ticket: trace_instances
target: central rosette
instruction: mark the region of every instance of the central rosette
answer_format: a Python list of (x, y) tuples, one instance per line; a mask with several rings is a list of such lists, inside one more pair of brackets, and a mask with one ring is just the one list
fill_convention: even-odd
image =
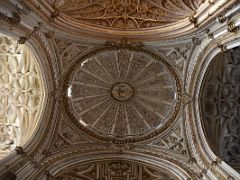
[(127, 82), (116, 82), (118, 83), (113, 84), (110, 91), (111, 97), (116, 100), (121, 102), (125, 102), (130, 100), (134, 95), (134, 88)]
[(87, 58), (80, 61), (74, 65), (70, 71), (68, 98), (70, 102), (69, 113), (76, 120), (75, 122), (89, 132), (104, 139), (109, 138), (125, 139), (140, 138), (149, 135), (163, 128), (172, 117), (176, 110), (177, 99), (178, 95), (177, 92), (176, 80), (170, 71), (169, 66), (161, 58), (150, 53), (125, 49), (116, 49), (114, 50), (95, 52)]

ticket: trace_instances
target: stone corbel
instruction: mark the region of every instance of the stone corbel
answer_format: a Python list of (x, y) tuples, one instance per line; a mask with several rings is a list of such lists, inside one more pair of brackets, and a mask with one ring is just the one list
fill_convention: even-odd
[(26, 153), (21, 146), (16, 146), (15, 150), (17, 153), (18, 154), (22, 155), (26, 155)]
[(59, 11), (56, 9), (55, 8), (53, 13), (52, 11), (50, 18), (49, 17), (49, 22), (53, 21), (53, 20), (59, 16)]
[(228, 18), (224, 16), (226, 15), (221, 15), (218, 17), (218, 21), (221, 23), (223, 23), (227, 21), (228, 19)]
[(13, 25), (17, 25), (20, 24), (21, 20), (21, 18), (18, 14), (14, 13), (13, 12), (12, 17), (9, 17), (0, 12), (0, 20), (2, 20), (8, 23)]
[(18, 41), (19, 44), (25, 44), (25, 42), (29, 39), (30, 39), (31, 36), (38, 31), (39, 31), (41, 26), (40, 27), (40, 23), (39, 22), (39, 26), (34, 26), (33, 30), (32, 31), (32, 32), (25, 36), (21, 36)]
[(218, 46), (221, 50), (221, 52), (227, 52), (227, 47), (225, 45), (221, 44), (218, 45)]
[(235, 33), (240, 29), (239, 26), (234, 25), (236, 24), (230, 23), (228, 26), (228, 31), (231, 32)]
[(189, 21), (195, 25), (193, 26), (197, 28), (198, 26), (198, 20), (195, 16), (195, 11), (194, 14), (189, 17)]
[(53, 31), (49, 31), (45, 33), (46, 38), (50, 39), (54, 37), (54, 32)]
[(194, 38), (196, 37), (192, 38), (192, 41), (195, 46), (200, 45), (201, 44), (201, 40), (198, 38)]

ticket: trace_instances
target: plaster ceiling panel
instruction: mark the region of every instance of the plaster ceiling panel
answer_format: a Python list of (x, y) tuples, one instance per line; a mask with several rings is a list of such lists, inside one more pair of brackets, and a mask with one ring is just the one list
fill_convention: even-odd
[(221, 53), (216, 56), (211, 63), (205, 76), (205, 79), (202, 88), (200, 103), (201, 103), (201, 111), (203, 126), (210, 145), (214, 153), (215, 153), (234, 168), (240, 172), (239, 164), (240, 162), (239, 152), (240, 146), (240, 123), (239, 119), (240, 105), (240, 98), (239, 94), (240, 90), (240, 70), (240, 55), (239, 57), (240, 48), (238, 47), (226, 53)]
[(147, 165), (134, 162), (123, 161), (119, 160), (111, 160), (113, 161), (94, 162), (86, 164), (79, 164), (75, 167), (69, 168), (66, 170), (57, 174), (55, 177), (58, 180), (69, 180), (69, 179), (73, 180), (92, 179), (90, 180), (97, 179), (120, 180), (142, 179), (147, 180), (158, 180), (156, 179), (169, 180), (178, 179), (173, 175), (168, 172), (164, 172), (167, 170), (164, 170), (154, 167)]
[(70, 113), (79, 125), (89, 131), (102, 137), (125, 140), (142, 138), (149, 135), (158, 134), (158, 131), (165, 128), (166, 124), (171, 124), (167, 121), (173, 120), (178, 108), (179, 84), (175, 74), (167, 63), (159, 57), (155, 57), (145, 52), (138, 52), (134, 50), (124, 49), (113, 49), (115, 50), (101, 51), (85, 59), (81, 60), (80, 65), (75, 64), (70, 71), (70, 76), (68, 80), (68, 92), (67, 99), (68, 109)]
[(172, 35), (172, 32), (176, 32), (174, 36), (184, 33), (192, 29), (193, 25), (189, 20), (189, 17), (196, 13), (196, 11), (202, 4), (202, 0), (143, 0), (68, 0), (42, 0), (48, 13), (47, 15), (45, 11), (41, 12), (58, 28), (67, 32), (86, 36), (90, 38), (118, 40), (124, 37), (138, 41), (140, 36), (142, 41), (143, 39), (148, 40), (154, 40)]
[(18, 44), (18, 42), (7, 36), (0, 34), (0, 159), (6, 156), (17, 146), (22, 146), (31, 139), (38, 125), (38, 122), (43, 111), (42, 107), (44, 102), (45, 92), (44, 94), (43, 79), (37, 61), (30, 49), (26, 45)]
[(141, 29), (146, 28), (157, 27), (173, 23), (181, 20), (188, 17), (200, 3), (199, 1), (186, 1), (182, 0), (178, 1), (174, 0), (148, 0), (144, 1), (140, 0), (80, 0), (58, 0), (51, 3), (58, 11), (66, 16), (82, 23), (97, 27), (124, 30), (130, 30)]

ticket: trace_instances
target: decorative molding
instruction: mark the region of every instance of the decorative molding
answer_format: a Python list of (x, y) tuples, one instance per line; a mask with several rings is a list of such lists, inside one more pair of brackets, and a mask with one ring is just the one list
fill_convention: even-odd
[[(165, 66), (165, 69), (171, 73), (176, 83), (176, 88), (177, 98), (180, 98), (181, 98), (181, 89), (180, 87), (181, 85), (177, 75), (173, 70), (170, 65), (157, 55), (149, 51), (142, 49), (138, 49), (134, 47), (120, 47), (120, 48), (117, 46), (113, 47), (104, 47), (91, 52), (91, 53), (86, 54), (86, 56), (81, 58), (73, 64), (71, 69), (68, 70), (68, 73), (65, 80), (65, 96), (64, 103), (69, 117), (74, 120), (75, 125), (88, 134), (102, 140), (107, 141), (112, 141), (117, 144), (120, 143), (127, 143), (140, 141), (149, 139), (149, 138), (153, 137), (167, 129), (167, 127), (171, 126), (175, 118), (175, 117), (178, 113), (180, 102), (178, 99), (176, 100), (176, 104), (174, 110), (174, 111), (169, 119), (165, 122), (164, 123), (163, 128), (156, 130), (145, 135), (137, 136), (133, 138), (117, 138), (117, 139), (103, 135), (97, 133), (96, 131), (94, 132), (91, 131), (78, 121), (75, 114), (72, 111), (71, 102), (69, 105), (69, 98), (67, 94), (68, 88), (70, 87), (71, 83), (70, 84), (72, 77), (73, 79), (73, 74), (80, 65), (83, 61), (93, 57), (99, 54), (99, 55), (103, 54), (108, 51), (111, 52), (120, 51), (118, 50), (127, 51), (138, 52), (137, 55), (140, 54), (139, 55), (153, 58), (154, 59), (161, 62), (161, 64)], [(110, 74), (114, 73), (115, 71), (111, 69), (108, 70), (111, 70)], [(151, 69), (151, 71), (150, 75), (155, 71)], [(98, 74), (99, 78), (101, 77), (101, 74)], [(71, 90), (74, 91), (74, 88)], [(137, 71), (140, 69), (136, 69)], [(139, 73), (141, 72), (140, 70)], [(136, 73), (138, 72), (133, 72)]]
[(78, 1), (74, 0), (68, 0), (67, 2), (59, 1), (54, 1), (54, 3), (49, 2), (50, 5), (56, 8), (52, 17), (56, 18), (60, 13), (61, 13), (80, 22), (92, 25), (93, 26), (108, 28), (112, 28), (124, 30), (130, 30), (163, 26), (179, 21), (185, 18), (196, 9), (201, 5), (200, 1), (196, 2), (197, 7), (193, 6), (192, 7), (193, 1), (187, 2), (183, 0), (175, 1), (171, 0), (163, 1), (146, 1), (134, 0), (116, 1), (118, 0), (110, 1), (111, 0), (103, 1), (98, 1), (82, 0)]
[[(0, 132), (1, 136), (0, 145), (0, 153), (2, 158), (4, 152), (8, 153), (16, 146), (20, 146), (27, 142), (32, 135), (34, 131), (37, 126), (38, 121), (41, 114), (42, 104), (44, 101), (44, 89), (41, 75), (40, 70), (37, 63), (35, 58), (31, 52), (27, 47), (20, 45), (12, 39), (6, 36), (0, 35), (0, 53), (1, 57), (0, 66), (0, 110)], [(21, 153), (23, 152), (21, 147), (16, 147), (17, 152)]]
[(176, 179), (176, 177), (168, 172), (164, 170), (159, 169), (156, 167), (152, 167), (147, 165), (120, 160), (116, 160), (114, 161), (104, 161), (92, 163), (85, 164), (81, 164), (67, 169), (54, 176), (55, 179), (60, 180), (70, 179), (70, 178), (75, 180), (88, 179), (94, 180), (97, 179), (107, 179), (112, 180), (117, 179), (132, 180), (130, 179), (146, 180), (150, 180), (165, 179), (172, 180)]

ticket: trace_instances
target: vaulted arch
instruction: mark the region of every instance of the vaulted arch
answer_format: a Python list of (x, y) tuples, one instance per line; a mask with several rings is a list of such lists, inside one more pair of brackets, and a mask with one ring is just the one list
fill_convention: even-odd
[(45, 94), (43, 81), (40, 69), (35, 56), (27, 46), (19, 43), (8, 36), (0, 34), (0, 158), (7, 156), (12, 150), (18, 146), (23, 146), (33, 135), (36, 130), (43, 107)]
[(208, 139), (210, 145), (215, 154), (231, 165), (234, 168), (239, 171), (240, 155), (240, 112), (240, 67), (240, 48), (238, 47), (227, 51), (224, 53), (220, 53), (213, 58), (212, 62), (208, 68), (207, 72), (204, 78), (201, 93), (201, 110), (203, 127)]

